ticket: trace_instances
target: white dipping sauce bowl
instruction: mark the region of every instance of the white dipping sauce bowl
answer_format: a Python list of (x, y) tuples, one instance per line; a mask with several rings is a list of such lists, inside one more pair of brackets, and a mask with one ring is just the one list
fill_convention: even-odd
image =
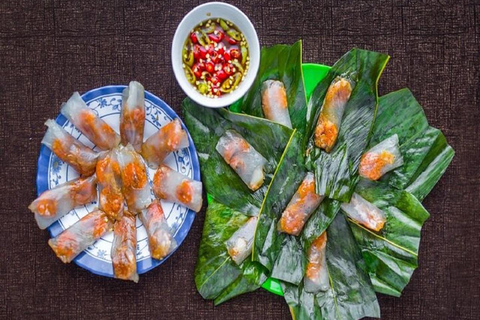
[[(180, 23), (176, 30), (172, 44), (172, 65), (175, 76), (182, 90), (194, 101), (203, 106), (213, 108), (218, 108), (228, 106), (240, 99), (246, 93), (253, 83), (258, 71), (260, 59), (260, 47), (258, 37), (254, 27), (252, 23), (244, 13), (234, 6), (226, 3), (218, 2), (209, 2), (196, 7), (187, 14)], [(183, 66), (182, 55), (182, 50), (186, 40), (190, 35), (191, 30), (204, 20), (221, 18), (229, 21), (233, 23), (245, 37), (248, 44), (250, 63), (244, 79), (240, 83), (236, 89), (217, 98), (211, 98), (203, 95), (196, 90), (192, 84), (188, 82)]]

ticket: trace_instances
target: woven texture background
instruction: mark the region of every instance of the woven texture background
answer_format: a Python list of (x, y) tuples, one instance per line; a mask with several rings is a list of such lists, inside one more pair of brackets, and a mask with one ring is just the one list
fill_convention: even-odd
[[(0, 7), (0, 318), (13, 319), (56, 317), (86, 319), (102, 318), (219, 319), (289, 319), (290, 315), (284, 299), (262, 290), (237, 298), (218, 307), (202, 299), (195, 289), (193, 274), (204, 218), (205, 208), (199, 213), (185, 242), (173, 257), (160, 267), (142, 276), (136, 284), (96, 276), (74, 265), (62, 265), (47, 245), (48, 232), (39, 230), (27, 206), (36, 196), (35, 183), (36, 165), (41, 139), (45, 131), (44, 121), (57, 115), (61, 104), (75, 91), (83, 92), (106, 84), (126, 84), (133, 79), (139, 80), (148, 90), (162, 98), (179, 113), (183, 94), (173, 76), (170, 58), (171, 41), (176, 27), (182, 18), (199, 1), (70, 1), (2, 0)], [(431, 216), (424, 226), (420, 254), (420, 265), (401, 298), (379, 296), (383, 319), (480, 319), (480, 313), (480, 125), (480, 2), (476, 1), (273, 1), (261, 3), (253, 0), (235, 2), (251, 19), (257, 29), (261, 44), (292, 43), (300, 38), (304, 40), (304, 61), (331, 64), (353, 46), (389, 53), (392, 57), (378, 86), (381, 94), (408, 86), (423, 106), (431, 125), (441, 129), (457, 153), (452, 165), (424, 203)]]

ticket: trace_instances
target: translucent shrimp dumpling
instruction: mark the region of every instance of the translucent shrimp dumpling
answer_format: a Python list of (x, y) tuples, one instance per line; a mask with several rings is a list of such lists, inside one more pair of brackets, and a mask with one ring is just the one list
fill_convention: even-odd
[(359, 175), (371, 180), (378, 180), (386, 173), (403, 165), (403, 158), (400, 152), (398, 135), (395, 134), (375, 145), (362, 156), (359, 167)]
[(111, 220), (107, 217), (105, 213), (98, 209), (89, 213), (69, 228), (65, 230), (56, 237), (49, 240), (48, 243), (59, 259), (65, 263), (69, 263), (79, 254), (86, 249), (98, 239), (111, 230), (113, 224)]
[(329, 281), (328, 268), (326, 260), (326, 251), (327, 233), (323, 232), (320, 236), (313, 241), (308, 251), (308, 261), (306, 273), (304, 279), (304, 288), (306, 292), (314, 293), (318, 293), (320, 291), (327, 291), (330, 286)]
[(131, 81), (128, 87), (123, 90), (122, 97), (122, 110), (120, 118), (120, 132), (121, 140), (123, 145), (131, 144), (137, 152), (141, 151), (143, 140), (145, 121), (145, 91), (143, 86), (137, 81)]
[(224, 159), (227, 164), (235, 171), (246, 185), (254, 192), (262, 186), (265, 178), (264, 167), (267, 162), (267, 160), (256, 150), (239, 134), (233, 130), (227, 130), (219, 140), (216, 146), (216, 149)]
[(292, 126), (288, 109), (287, 95), (285, 86), (284, 86), (283, 82), (276, 80), (268, 80), (263, 83), (261, 88), (262, 104), (263, 113), (266, 118), (273, 121), (281, 124), (290, 128), (292, 128)]
[(316, 147), (323, 149), (327, 152), (330, 152), (334, 147), (337, 140), (340, 127), (345, 109), (353, 89), (350, 81), (342, 77), (338, 77), (333, 80), (328, 89), (325, 97), (315, 129), (314, 136), (314, 142)]
[(97, 115), (95, 111), (89, 108), (83, 100), (78, 92), (75, 92), (67, 102), (62, 107), (60, 111), (67, 119), (93, 143), (101, 150), (108, 150), (113, 148), (120, 143), (120, 136), (103, 120)]
[(383, 228), (386, 221), (385, 213), (377, 207), (371, 203), (366, 200), (358, 194), (354, 193), (349, 203), (342, 203), (341, 208), (351, 219), (360, 224), (374, 231), (379, 231)]
[(165, 165), (161, 165), (155, 173), (153, 181), (153, 189), (154, 193), (157, 198), (181, 204), (197, 212), (201, 209), (203, 200), (202, 197), (202, 183), (199, 181), (193, 180), (182, 174), (172, 169)]
[(226, 245), (228, 253), (234, 262), (239, 266), (247, 257), (251, 255), (253, 246), (253, 242), (256, 226), (258, 219), (257, 217), (250, 217), (244, 225), (243, 225), (227, 240)]
[(76, 207), (87, 204), (95, 200), (97, 196), (97, 192), (96, 187), (97, 183), (97, 179), (95, 175), (88, 178), (78, 178), (64, 183), (44, 192), (35, 200), (29, 205), (29, 209), (35, 214), (35, 218), (40, 229), (45, 229), (53, 223), (64, 216)]

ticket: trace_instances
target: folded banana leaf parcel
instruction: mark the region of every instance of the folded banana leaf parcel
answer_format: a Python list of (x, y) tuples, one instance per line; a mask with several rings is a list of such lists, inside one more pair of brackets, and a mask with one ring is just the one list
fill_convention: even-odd
[(184, 119), (198, 151), (203, 179), (209, 202), (206, 214), (195, 274), (196, 288), (202, 296), (219, 304), (241, 294), (257, 290), (268, 279), (279, 284), (294, 319), (359, 319), (365, 317), (381, 317), (376, 293), (399, 296), (417, 267), (421, 229), (429, 214), (421, 203), (442, 176), (455, 154), (440, 130), (430, 127), (421, 107), (407, 88), (378, 97), (377, 83), (390, 57), (383, 54), (354, 48), (339, 59), (319, 82), (307, 101), (302, 69), (302, 46), (300, 40), (292, 45), (277, 45), (262, 49), (259, 71), (253, 85), (242, 99), (226, 109), (207, 109), (186, 98), (183, 102)]

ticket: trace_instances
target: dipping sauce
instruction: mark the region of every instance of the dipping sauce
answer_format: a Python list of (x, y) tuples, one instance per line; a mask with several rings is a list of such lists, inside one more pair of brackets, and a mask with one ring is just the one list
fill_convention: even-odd
[(229, 21), (217, 18), (204, 21), (200, 23), (191, 31), (189, 36), (186, 40), (182, 52), (183, 68), (185, 72), (187, 79), (194, 87), (199, 92), (207, 97), (216, 98), (234, 91), (245, 77), (249, 66), (249, 53), (248, 44), (244, 36), (234, 24)]

